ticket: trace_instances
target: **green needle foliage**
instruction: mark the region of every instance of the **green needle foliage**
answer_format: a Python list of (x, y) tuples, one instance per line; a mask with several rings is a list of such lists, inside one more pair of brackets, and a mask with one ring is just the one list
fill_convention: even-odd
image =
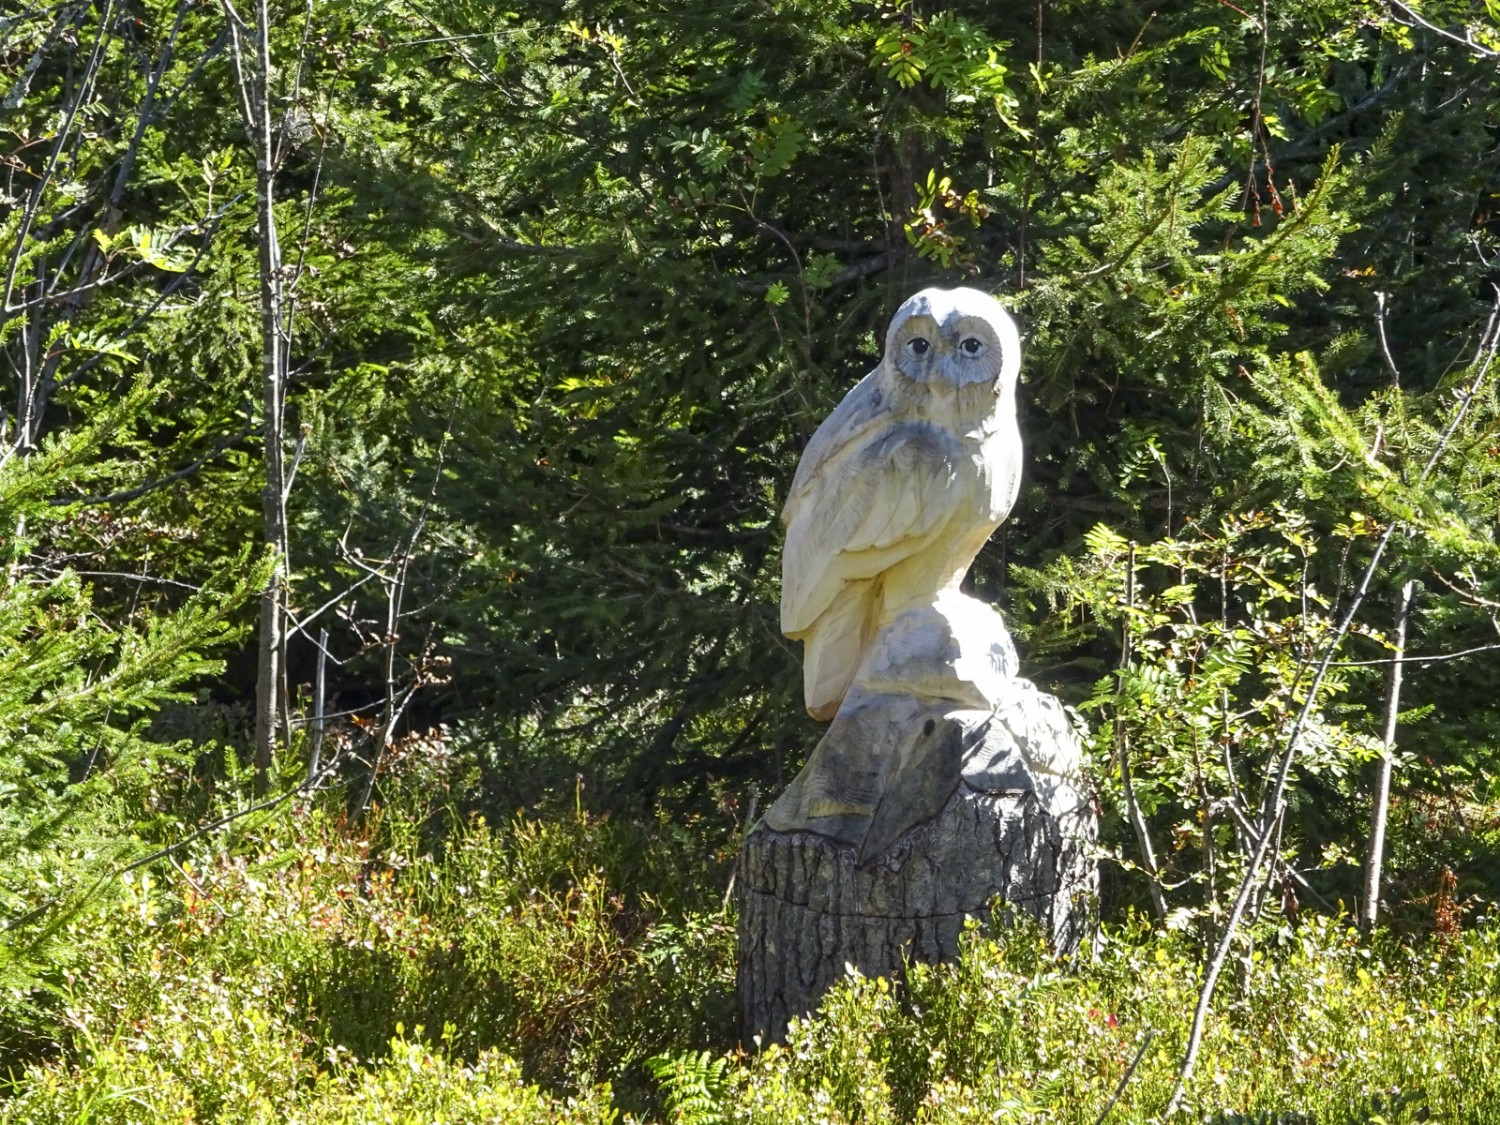
[(71, 496), (119, 477), (122, 465), (95, 459), (104, 434), (141, 411), (150, 398), (140, 387), (91, 426), (79, 427), (48, 441), (33, 456), (10, 456), (0, 464), (0, 526), (5, 527), (3, 568), (0, 572), (0, 856), (0, 1008), (7, 1026), (5, 1041), (18, 1035), (43, 986), (55, 986), (57, 969), (74, 956), (65, 928), (101, 889), (114, 889), (117, 872), (150, 849), (146, 833), (163, 812), (163, 786), (201, 753), (202, 747), (153, 737), (150, 723), (163, 704), (192, 698), (190, 687), (224, 668), (220, 653), (244, 632), (237, 613), (264, 579), (265, 571), (244, 552), (173, 608), (112, 622), (99, 613), (77, 557), (58, 550), (55, 530), (77, 521), (108, 519), (110, 512)]
[[(1076, 553), (1099, 521), (1141, 542), (1282, 501), (1324, 530), (1373, 505), (1333, 504), (1339, 485), (1300, 479), (1330, 439), (1315, 426), (1245, 440), (1250, 417), (1309, 355), (1321, 395), (1355, 415), (1389, 391), (1388, 349), (1408, 395), (1433, 393), (1489, 309), (1497, 105), (1484, 51), (1348, 2), (1152, 11), (1079, 0), (1038, 12), (980, 4), (640, 3), (396, 6), (341, 0), (305, 11), (273, 6), (272, 41), (290, 366), (286, 429), (301, 458), (290, 495), (292, 613), (325, 615), (289, 641), (290, 686), (309, 700), (322, 625), (330, 626), (330, 693), (382, 732), (380, 699), (415, 690), (402, 722), (451, 721), (476, 750), (484, 799), (501, 808), (585, 780), (614, 805), (700, 805), (720, 788), (784, 783), (817, 735), (797, 706), (795, 654), (775, 628), (780, 501), (802, 444), (843, 392), (876, 361), (885, 315), (920, 285), (974, 283), (1015, 305), (1026, 328), (1027, 487), (1011, 520), (975, 570), (974, 585), (1044, 637), (1040, 596), (1011, 575)], [(6, 47), (16, 106), (15, 295), (0, 334), (18, 373), (51, 364), (55, 426), (73, 425), (108, 403), (131, 364), (149, 365), (166, 395), (116, 443), (195, 472), (152, 502), (162, 520), (194, 529), (166, 550), (124, 538), (113, 570), (192, 578), (258, 535), (256, 267), (251, 155), (236, 114), (233, 60), (217, 13), (150, 0), (122, 24), (26, 14)], [(1039, 676), (1081, 700), (1109, 646), (1080, 640)], [(100, 43), (92, 86), (74, 80), (69, 40)], [(1489, 16), (1456, 6), (1439, 14), (1480, 45)], [(1475, 725), (1450, 757), (1471, 764), (1484, 738)], [(225, 694), (250, 699), (248, 661), (239, 661)]]

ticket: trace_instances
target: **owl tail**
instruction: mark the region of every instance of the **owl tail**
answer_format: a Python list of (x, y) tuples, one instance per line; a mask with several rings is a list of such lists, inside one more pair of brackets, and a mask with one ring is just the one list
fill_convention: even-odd
[(847, 584), (804, 636), (804, 692), (807, 709), (812, 718), (822, 721), (832, 720), (851, 685), (864, 653), (872, 626), (873, 599), (870, 581)]

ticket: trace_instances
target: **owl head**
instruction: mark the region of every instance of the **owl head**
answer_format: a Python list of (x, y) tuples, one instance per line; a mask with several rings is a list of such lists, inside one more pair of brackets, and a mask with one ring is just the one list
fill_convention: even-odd
[(938, 391), (984, 385), (998, 395), (1013, 388), (1019, 371), (1020, 344), (1017, 326), (1002, 306), (989, 295), (971, 288), (942, 289), (932, 288), (917, 292), (897, 309), (887, 333), (885, 363), (905, 379)]

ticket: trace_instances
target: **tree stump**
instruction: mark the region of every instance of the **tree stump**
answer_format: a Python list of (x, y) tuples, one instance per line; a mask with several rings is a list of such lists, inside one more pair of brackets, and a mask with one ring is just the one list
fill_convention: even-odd
[[(923, 791), (932, 814), (871, 855), (868, 833), (853, 827), (879, 818), (807, 815), (807, 809), (851, 806), (829, 801), (829, 764), (846, 746), (837, 720), (793, 786), (745, 839), (738, 862), (738, 999), (743, 1043), (783, 1040), (789, 1018), (813, 1011), (826, 990), (852, 966), (869, 977), (898, 974), (905, 959), (932, 963), (956, 958), (965, 919), (1024, 913), (1036, 919), (1058, 949), (1073, 950), (1093, 923), (1098, 867), (1091, 851), (1098, 829), (1093, 805), (1075, 771), (1064, 775), (1042, 771), (1040, 735), (1052, 746), (1054, 758), (1076, 763), (1082, 750), (1057, 701), (1016, 680), (1015, 705), (981, 730), (958, 715), (945, 741), (960, 761), (946, 799), (931, 800), (932, 785), (915, 786), (892, 764), (879, 787), (885, 793)], [(933, 759), (955, 760), (948, 752), (928, 752), (922, 774), (931, 777)]]

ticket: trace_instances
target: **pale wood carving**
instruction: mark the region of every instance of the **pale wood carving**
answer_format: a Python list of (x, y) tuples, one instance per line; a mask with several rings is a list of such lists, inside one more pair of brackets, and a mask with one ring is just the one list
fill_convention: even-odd
[(986, 915), (998, 903), (1036, 918), (1061, 948), (1074, 946), (1086, 928), (1097, 872), (1091, 849), (1097, 824), (1081, 778), (1082, 749), (1063, 705), (1018, 676), (1016, 653), (1000, 613), (959, 589), (971, 562), (1016, 501), (1022, 459), (1015, 404), (1021, 345), (1015, 324), (996, 300), (973, 289), (928, 289), (901, 305), (888, 331), (884, 357), (818, 428), (803, 455), (784, 510), (782, 630), (804, 644), (804, 695), (809, 713), (832, 722), (802, 771), (743, 842), (739, 880), (739, 1003), (745, 1039), (780, 1038), (790, 1016), (807, 1011), (850, 963), (870, 975), (898, 972), (905, 960), (954, 957), (965, 917)]

